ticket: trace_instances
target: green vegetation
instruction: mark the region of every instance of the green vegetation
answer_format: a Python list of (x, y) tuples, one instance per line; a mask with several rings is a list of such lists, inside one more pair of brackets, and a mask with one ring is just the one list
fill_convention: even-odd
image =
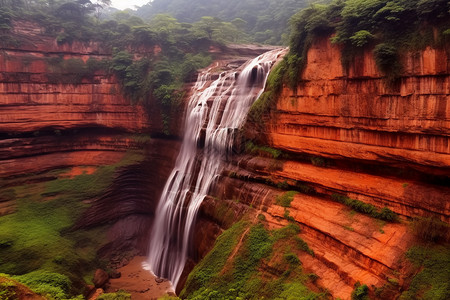
[(194, 269), (190, 274), (187, 280), (187, 283), (184, 292), (191, 293), (195, 291), (206, 287), (212, 280), (214, 278), (219, 276), (220, 272), (224, 267), (232, 251), (236, 246), (240, 237), (248, 224), (241, 221), (236, 223), (217, 238), (214, 247), (202, 260)]
[[(248, 119), (255, 124), (264, 125), (263, 115), (274, 105), (278, 95), (281, 91), (283, 84), (287, 79), (288, 73), (287, 71), (289, 67), (288, 60), (290, 56), (285, 56), (271, 71), (267, 79), (266, 84), (264, 91), (257, 100), (253, 103), (251, 107), (248, 115)], [(291, 78), (288, 82), (293, 82), (296, 78)], [(295, 64), (292, 64), (290, 68), (294, 68)]]
[(294, 267), (299, 265), (301, 264), (300, 260), (297, 255), (291, 252), (284, 254), (284, 260), (290, 265)]
[(97, 60), (90, 57), (85, 63), (83, 60), (74, 58), (67, 59), (57, 56), (58, 57), (38, 58), (33, 58), (34, 61), (41, 59), (45, 61), (48, 71), (46, 75), (50, 83), (54, 83), (77, 84), (81, 83), (83, 79), (92, 80), (96, 72), (101, 71), (105, 74), (108, 70), (109, 64), (109, 60)]
[(66, 276), (61, 274), (48, 272), (44, 271), (36, 271), (20, 276), (14, 276), (13, 278), (26, 285), (32, 289), (35, 292), (47, 298), (52, 299), (65, 299), (70, 298), (71, 280)]
[(295, 191), (289, 191), (284, 193), (283, 194), (276, 197), (276, 204), (285, 207), (290, 207), (290, 205), (293, 200), (295, 195), (299, 193)]
[(362, 285), (358, 282), (355, 284), (355, 288), (351, 295), (351, 299), (354, 300), (369, 300), (368, 291), (368, 287), (366, 284)]
[(140, 102), (148, 107), (154, 103), (161, 113), (164, 133), (170, 134), (170, 120), (177, 111), (179, 102), (183, 95), (182, 90), (183, 83), (190, 79), (195, 72), (211, 63), (211, 57), (206, 53), (212, 45), (220, 47), (223, 43), (239, 41), (236, 37), (241, 35), (241, 31), (233, 25), (206, 17), (193, 24), (180, 23), (174, 18), (167, 15), (157, 15), (148, 23), (135, 16), (125, 13), (117, 13), (112, 20), (103, 21), (99, 20), (99, 11), (103, 6), (108, 5), (110, 1), (97, 1), (81, 0), (71, 1), (66, 0), (46, 1), (4, 1), (0, 14), (3, 18), (0, 24), (0, 34), (9, 39), (24, 39), (11, 33), (9, 28), (12, 19), (32, 21), (43, 27), (47, 35), (55, 37), (58, 43), (63, 44), (77, 42), (97, 42), (104, 52), (112, 52), (112, 58), (100, 60), (90, 59), (85, 62), (78, 58), (65, 59), (59, 56), (52, 56), (41, 58), (30, 56), (26, 64), (43, 59), (48, 69), (48, 81), (52, 83), (79, 84), (84, 80), (94, 80), (97, 72), (106, 75), (115, 75), (121, 84), (121, 92), (134, 103)]
[(308, 245), (304, 240), (297, 236), (295, 236), (294, 239), (295, 243), (296, 241), (297, 247), (298, 249), (303, 251), (306, 252), (312, 256), (315, 256), (314, 251), (311, 249), (310, 249)]
[(85, 174), (70, 178), (58, 178), (56, 171), (36, 175), (36, 179), (44, 177), (51, 180), (44, 182), (37, 180), (32, 183), (16, 186), (1, 190), (0, 194), (15, 195), (18, 210), (14, 213), (0, 217), (0, 269), (4, 272), (15, 276), (17, 280), (29, 286), (38, 293), (45, 295), (49, 294), (56, 299), (64, 299), (72, 295), (80, 293), (84, 283), (84, 278), (91, 273), (102, 264), (97, 257), (97, 251), (104, 243), (105, 228), (99, 227), (87, 230), (72, 230), (73, 226), (87, 207), (83, 201), (99, 196), (112, 183), (114, 171), (118, 167), (134, 163), (143, 159), (143, 155), (139, 153), (130, 153), (119, 163), (98, 168), (96, 172), (90, 175)]
[[(194, 299), (292, 299), (292, 295), (301, 299), (318, 299), (324, 295), (312, 293), (305, 285), (306, 282), (317, 279), (317, 277), (304, 275), (301, 268), (301, 262), (292, 247), (295, 243), (295, 239), (300, 231), (298, 225), (292, 223), (287, 226), (271, 232), (265, 229), (262, 223), (247, 228), (250, 224), (241, 221), (223, 233), (218, 239), (213, 249), (194, 269), (190, 274), (184, 289), (181, 294), (181, 298)], [(281, 273), (278, 279), (272, 280), (264, 279), (260, 265), (278, 269)]]
[(282, 151), (278, 149), (273, 148), (266, 146), (261, 146), (257, 145), (250, 141), (245, 144), (245, 151), (249, 153), (265, 157), (270, 157), (276, 159), (281, 158), (283, 155)]
[(326, 159), (322, 157), (312, 156), (310, 159), (311, 163), (315, 166), (321, 167), (325, 167), (329, 164), (328, 163)]
[(450, 242), (450, 225), (436, 218), (428, 218), (418, 217), (413, 220), (412, 225), (414, 234), (418, 237), (424, 242), (434, 242), (432, 243), (441, 242)]
[(119, 291), (115, 293), (106, 293), (101, 295), (96, 299), (101, 300), (131, 300), (131, 296), (130, 294), (125, 292), (126, 291)]
[(274, 44), (279, 44), (282, 42), (286, 42), (289, 30), (288, 25), (289, 18), (297, 11), (307, 5), (307, 1), (285, 0), (247, 0), (245, 1), (233, 0), (226, 2), (218, 0), (197, 0), (193, 1), (183, 0), (155, 0), (148, 4), (143, 6), (137, 10), (136, 14), (143, 18), (148, 19), (154, 18), (158, 14), (169, 14), (175, 17), (181, 21), (190, 23), (197, 22), (205, 16), (211, 16), (210, 18), (218, 20), (224, 20), (228, 26), (232, 25), (237, 28), (245, 31), (246, 35), (243, 37), (250, 41), (259, 43)]
[(417, 246), (412, 247), (406, 254), (407, 258), (414, 264), (418, 273), (414, 276), (410, 285), (407, 291), (403, 292), (400, 298), (402, 300), (419, 298), (424, 299), (442, 300), (450, 298), (450, 281), (448, 280), (450, 277), (450, 249), (447, 244), (445, 245), (439, 245)]
[(343, 228), (349, 231), (354, 231), (354, 228), (350, 226), (346, 225), (344, 225)]
[(16, 290), (15, 292), (17, 286), (16, 282), (5, 275), (0, 273), (0, 299), (7, 300), (12, 300), (17, 298), (16, 294)]
[(399, 51), (423, 49), (426, 45), (438, 45), (446, 42), (446, 33), (450, 27), (450, 14), (446, 0), (415, 0), (411, 1), (403, 0), (388, 1), (376, 0), (367, 1), (363, 0), (334, 0), (329, 5), (313, 4), (293, 16), (291, 20), (290, 56), (297, 56), (300, 61), (297, 70), (300, 75), (305, 64), (306, 53), (314, 38), (328, 36), (335, 32), (332, 42), (342, 44), (343, 66), (347, 67), (354, 55), (360, 52), (362, 48), (367, 46), (374, 47), (374, 54), (378, 68), (390, 79), (396, 79), (401, 73), (402, 68), (399, 62)]
[(395, 222), (398, 221), (398, 215), (391, 210), (389, 208), (385, 207), (379, 210), (371, 204), (366, 203), (358, 200), (352, 199), (346, 196), (335, 193), (331, 197), (333, 201), (339, 202), (345, 205), (358, 212), (363, 213), (375, 218), (391, 222)]

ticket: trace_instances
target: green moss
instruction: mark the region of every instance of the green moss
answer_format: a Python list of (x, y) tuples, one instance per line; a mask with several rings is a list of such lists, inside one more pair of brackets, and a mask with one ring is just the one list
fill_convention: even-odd
[(297, 266), (301, 264), (300, 260), (297, 255), (291, 252), (284, 254), (284, 259), (289, 265), (293, 266)]
[(300, 226), (294, 223), (289, 223), (289, 224), (279, 229), (273, 230), (272, 235), (272, 236), (275, 242), (276, 241), (284, 239), (289, 239), (294, 237), (301, 232)]
[(295, 236), (294, 239), (298, 248), (299, 249), (306, 252), (312, 256), (314, 257), (315, 255), (314, 251), (311, 249), (310, 249), (308, 245), (304, 240), (297, 236)]
[(290, 191), (283, 193), (283, 194), (276, 197), (276, 204), (281, 206), (284, 207), (290, 207), (291, 203), (293, 200), (295, 195), (299, 193), (296, 191)]
[(262, 146), (256, 145), (252, 142), (250, 141), (246, 143), (245, 147), (245, 151), (249, 153), (265, 157), (270, 157), (276, 159), (281, 158), (282, 154), (283, 154), (281, 150), (273, 148), (266, 146)]
[[(16, 196), (17, 209), (15, 213), (0, 217), (0, 269), (4, 272), (15, 275), (23, 275), (20, 280), (26, 282), (34, 280), (41, 282), (46, 278), (53, 278), (51, 274), (58, 273), (62, 276), (66, 276), (74, 287), (74, 294), (83, 286), (83, 277), (90, 273), (98, 267), (97, 250), (104, 244), (105, 228), (101, 227), (88, 230), (82, 230), (72, 231), (72, 227), (87, 207), (83, 201), (100, 195), (109, 185), (112, 181), (115, 168), (128, 164), (133, 163), (142, 158), (141, 154), (129, 154), (118, 164), (101, 167), (94, 173), (90, 175), (80, 175), (71, 179), (54, 177), (58, 172), (54, 171), (34, 176), (36, 179), (41, 178), (51, 179), (48, 181), (12, 187)], [(53, 293), (59, 293), (56, 289)]]
[(278, 95), (282, 88), (283, 84), (283, 77), (287, 67), (287, 61), (283, 60), (276, 65), (271, 71), (267, 79), (266, 84), (264, 91), (256, 101), (252, 105), (249, 112), (248, 117), (251, 121), (257, 124), (262, 124), (262, 116), (267, 113), (270, 108), (275, 102)]
[(344, 225), (343, 228), (349, 231), (354, 231), (354, 228), (350, 226), (346, 225)]
[[(186, 286), (181, 294), (181, 298), (194, 299), (293, 299), (288, 296), (293, 293), (301, 299), (315, 299), (320, 296), (306, 289), (305, 283), (310, 278), (302, 274), (300, 261), (296, 253), (288, 250), (291, 239), (301, 231), (297, 224), (292, 224), (271, 232), (265, 229), (262, 223), (247, 228), (250, 224), (239, 222), (240, 226), (239, 231), (232, 233), (233, 227), (222, 234), (217, 241), (213, 250), (197, 265), (189, 276)], [(278, 251), (288, 251), (275, 262), (277, 268), (285, 269), (284, 273), (279, 279), (267, 281), (262, 274), (260, 266), (263, 262), (267, 263), (273, 257), (275, 244)], [(232, 251), (240, 238), (242, 242), (236, 252)], [(195, 283), (194, 278), (203, 278)], [(232, 248), (228, 248), (229, 243), (233, 244)], [(242, 237), (247, 232), (249, 233)]]
[(293, 282), (291, 283), (287, 283), (283, 284), (282, 292), (278, 295), (277, 295), (276, 299), (284, 299), (289, 300), (300, 299), (311, 300), (318, 299), (322, 298), (318, 295), (312, 292), (302, 283), (297, 282)]
[(5, 300), (12, 300), (17, 299), (16, 290), (17, 285), (15, 281), (9, 278), (10, 277), (5, 274), (1, 274), (0, 272), (0, 299)]
[(101, 300), (131, 300), (131, 294), (128, 293), (124, 291), (120, 291), (113, 293), (108, 293), (102, 294), (96, 299)]
[(391, 222), (395, 222), (398, 221), (398, 215), (391, 210), (389, 208), (385, 207), (380, 210), (371, 204), (366, 203), (358, 200), (352, 199), (346, 196), (340, 194), (334, 193), (336, 194), (332, 194), (331, 199), (337, 202), (339, 202), (345, 205), (358, 212), (363, 213), (375, 218)]
[(450, 298), (450, 248), (448, 244), (444, 245), (426, 246), (414, 246), (407, 252), (406, 256), (415, 266), (419, 272), (414, 277), (407, 291), (403, 292), (400, 298), (401, 300), (422, 298), (423, 299), (443, 300)]
[(213, 279), (218, 276), (219, 273), (223, 268), (234, 247), (235, 247), (238, 242), (240, 236), (243, 232), (247, 224), (243, 222), (239, 222), (234, 224), (231, 228), (223, 232), (217, 239), (213, 248), (202, 260), (189, 275), (181, 295), (188, 295), (204, 287), (208, 286)]
[(315, 166), (321, 167), (325, 167), (329, 164), (328, 163), (326, 159), (321, 157), (314, 156), (310, 158), (311, 163)]
[(35, 292), (44, 296), (51, 299), (65, 299), (69, 298), (69, 294), (71, 287), (71, 283), (70, 279), (66, 276), (61, 274), (44, 271), (36, 271), (20, 276), (14, 276), (13, 278), (26, 285), (31, 288)]

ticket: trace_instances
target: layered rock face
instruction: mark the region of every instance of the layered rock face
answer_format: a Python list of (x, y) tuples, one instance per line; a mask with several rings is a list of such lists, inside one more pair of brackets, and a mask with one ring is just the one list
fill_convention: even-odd
[(377, 68), (370, 51), (354, 59), (349, 68), (348, 75), (344, 74), (340, 61), (340, 49), (331, 45), (328, 39), (322, 39), (315, 43), (308, 53), (307, 65), (302, 76), (302, 81), (295, 91), (284, 89), (270, 123), (269, 136), (273, 145), (281, 149), (339, 159), (356, 159), (419, 168), (432, 167), (433, 172), (441, 171), (448, 174), (450, 163), (449, 155), (450, 111), (448, 102), (449, 88), (449, 71), (448, 58), (445, 50), (428, 48), (423, 51), (415, 53), (406, 53), (402, 60), (404, 72), (399, 82), (390, 85), (385, 82)]
[[(319, 277), (316, 283), (325, 288), (335, 297), (348, 299), (357, 281), (366, 284), (373, 290), (387, 284), (389, 278), (399, 279), (399, 286), (393, 289), (387, 299), (394, 296), (409, 283), (403, 255), (416, 240), (407, 221), (414, 217), (431, 217), (450, 222), (450, 190), (449, 186), (450, 164), (450, 68), (448, 54), (445, 50), (428, 48), (423, 51), (403, 54), (404, 73), (397, 83), (388, 83), (378, 70), (370, 50), (355, 57), (346, 71), (342, 68), (340, 47), (330, 44), (328, 37), (316, 41), (308, 52), (307, 65), (295, 90), (285, 87), (277, 99), (276, 104), (264, 118), (264, 125), (247, 122), (248, 136), (267, 141), (268, 146), (284, 151), (280, 158), (274, 160), (269, 153), (262, 151), (236, 156), (223, 173), (224, 178), (210, 194), (220, 199), (225, 208), (218, 214), (217, 201), (212, 198), (205, 201), (201, 211), (204, 220), (228, 228), (230, 220), (229, 215), (242, 216), (249, 213), (264, 214), (269, 225), (274, 228), (286, 225), (289, 220), (293, 220), (302, 227), (301, 236), (315, 253), (314, 257), (305, 253), (298, 253), (306, 271), (316, 273)], [(336, 200), (337, 194), (370, 204), (379, 210), (386, 206), (400, 217), (400, 222), (388, 222), (359, 213)], [(287, 190), (298, 191), (288, 209), (276, 204), (276, 196), (282, 195)], [(200, 254), (205, 252), (205, 242), (199, 248)]]
[[(143, 165), (134, 165), (117, 170), (116, 179), (104, 197), (96, 202), (92, 209), (76, 226), (84, 228), (110, 223), (109, 244), (102, 250), (105, 255), (113, 256), (120, 250), (124, 251), (137, 250), (144, 254), (147, 244), (138, 240), (143, 236), (147, 236), (152, 216), (152, 201), (157, 201), (160, 187), (171, 168), (178, 144), (177, 140), (167, 141), (157, 138), (150, 140), (135, 134), (161, 131), (161, 118), (158, 110), (152, 110), (152, 115), (141, 105), (135, 105), (123, 95), (119, 82), (108, 70), (99, 68), (80, 77), (79, 67), (92, 62), (111, 58), (111, 52), (95, 42), (83, 43), (75, 41), (71, 44), (58, 44), (55, 38), (47, 35), (34, 24), (22, 21), (14, 23), (12, 37), (18, 44), (0, 48), (0, 176), (2, 180), (0, 187), (0, 216), (16, 212), (18, 204), (14, 197), (2, 197), (5, 190), (30, 183), (51, 181), (96, 171), (98, 167), (115, 164), (122, 160), (127, 152), (134, 151), (147, 155), (144, 169), (158, 168), (151, 175), (143, 171)], [(53, 175), (48, 171), (66, 169), (62, 175)], [(92, 212), (98, 213), (93, 218)]]
[(98, 71), (86, 78), (75, 79), (77, 70), (69, 68), (62, 70), (56, 66), (63, 61), (72, 60), (82, 63), (90, 59), (98, 61), (110, 57), (110, 53), (95, 42), (85, 43), (75, 42), (70, 45), (66, 44), (59, 45), (54, 38), (46, 35), (35, 24), (17, 21), (14, 25), (13, 36), (19, 43), (16, 47), (3, 47), (0, 56), (0, 125), (2, 161), (0, 167), (1, 176), (12, 176), (52, 168), (69, 166), (109, 164), (117, 161), (121, 156), (112, 154), (115, 150), (122, 153), (131, 147), (132, 141), (117, 134), (127, 132), (140, 132), (149, 127), (149, 117), (141, 105), (133, 105), (120, 93), (120, 86), (116, 79), (103, 71)]
[(121, 94), (117, 80), (104, 72), (97, 72), (89, 78), (84, 78), (75, 84), (65, 83), (78, 74), (69, 67), (65, 70), (55, 70), (57, 63), (63, 60), (78, 59), (85, 62), (89, 59), (99, 60), (109, 58), (110, 54), (97, 43), (92, 42), (85, 44), (76, 41), (70, 45), (66, 44), (58, 45), (55, 39), (40, 33), (32, 24), (24, 23), (18, 23), (15, 27), (15, 36), (20, 44), (18, 48), (5, 47), (0, 56), (0, 102), (2, 106), (0, 132), (31, 132), (47, 128), (52, 129), (64, 129), (78, 127), (86, 127), (101, 126), (131, 131), (141, 131), (148, 126), (148, 118), (143, 107), (130, 105), (130, 101)]
[[(433, 214), (445, 221), (449, 221), (450, 207), (448, 201), (450, 194), (448, 187), (439, 184), (447, 182), (450, 171), (450, 105), (449, 101), (450, 87), (450, 68), (445, 50), (428, 48), (418, 53), (406, 53), (402, 59), (404, 73), (398, 83), (390, 85), (385, 82), (378, 70), (370, 51), (354, 59), (345, 75), (340, 63), (340, 49), (331, 45), (327, 38), (316, 42), (308, 53), (308, 64), (302, 76), (303, 80), (295, 91), (284, 89), (271, 116), (267, 132), (271, 145), (276, 148), (295, 153), (304, 153), (344, 161), (345, 169), (339, 166), (334, 170), (324, 170), (322, 176), (311, 177), (308, 167), (293, 161), (284, 165), (282, 173), (286, 178), (315, 183), (337, 190), (343, 190), (353, 198), (381, 206), (387, 205), (398, 213), (409, 217)], [(357, 165), (378, 165), (370, 170), (371, 175), (357, 170)], [(394, 170), (382, 170), (383, 166), (398, 168), (403, 174)], [(443, 176), (434, 180), (430, 176)]]

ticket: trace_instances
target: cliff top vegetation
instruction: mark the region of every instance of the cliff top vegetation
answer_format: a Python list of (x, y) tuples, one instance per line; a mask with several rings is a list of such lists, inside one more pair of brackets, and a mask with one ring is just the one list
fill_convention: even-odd
[(448, 43), (450, 36), (450, 3), (445, 0), (392, 0), (388, 1), (382, 0), (334, 0), (329, 5), (313, 4), (294, 15), (291, 20), (290, 55), (295, 56), (301, 71), (302, 66), (306, 63), (306, 53), (314, 38), (320, 36), (332, 36), (331, 42), (342, 45), (343, 65), (347, 66), (352, 56), (366, 47), (373, 47), (376, 61), (379, 68), (384, 74), (395, 77), (401, 73), (401, 66), (398, 61), (399, 52), (406, 50), (418, 50), (430, 45), (436, 46)]
[(158, 14), (164, 13), (172, 15), (183, 22), (197, 22), (204, 16), (212, 16), (221, 20), (232, 23), (238, 28), (246, 32), (247, 41), (268, 44), (274, 44), (287, 43), (289, 35), (288, 33), (289, 29), (288, 21), (291, 16), (300, 9), (305, 7), (309, 1), (301, 0), (231, 0), (227, 1), (217, 0), (155, 0), (138, 9), (136, 14), (145, 19), (152, 19)]

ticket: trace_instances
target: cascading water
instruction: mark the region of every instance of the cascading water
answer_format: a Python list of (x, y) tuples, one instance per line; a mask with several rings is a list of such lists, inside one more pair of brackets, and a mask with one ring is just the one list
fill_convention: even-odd
[[(198, 209), (212, 184), (220, 173), (223, 162), (231, 152), (235, 132), (243, 123), (252, 104), (258, 97), (262, 91), (270, 69), (275, 61), (284, 50), (280, 49), (268, 52), (244, 64), (241, 72), (232, 71), (220, 74), (219, 78), (211, 82), (211, 74), (209, 70), (201, 73), (192, 91), (192, 95), (188, 105), (185, 123), (184, 139), (174, 168), (166, 183), (155, 214), (156, 215), (150, 239), (150, 247), (146, 267), (158, 276), (169, 279), (176, 288), (187, 259), (189, 243)], [(204, 140), (203, 149), (199, 149), (199, 143)]]

